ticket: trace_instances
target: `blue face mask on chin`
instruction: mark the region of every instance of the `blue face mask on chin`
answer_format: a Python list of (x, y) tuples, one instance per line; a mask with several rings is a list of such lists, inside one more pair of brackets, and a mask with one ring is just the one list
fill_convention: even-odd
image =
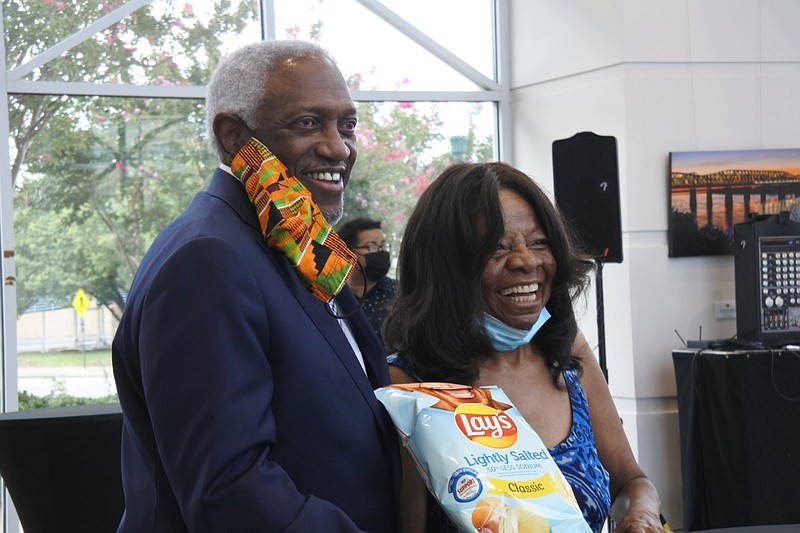
[(551, 316), (547, 309), (543, 308), (537, 320), (529, 330), (521, 330), (513, 328), (491, 315), (484, 313), (483, 325), (491, 341), (492, 347), (498, 351), (511, 351), (529, 342)]

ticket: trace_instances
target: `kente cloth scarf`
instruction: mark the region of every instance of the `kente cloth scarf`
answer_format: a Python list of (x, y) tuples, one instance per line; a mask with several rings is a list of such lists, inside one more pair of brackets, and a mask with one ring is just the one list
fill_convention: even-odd
[(356, 257), (329, 225), (316, 204), (311, 200), (311, 194), (297, 178), (287, 174), (287, 169), (269, 149), (254, 137), (235, 155), (231, 165), (232, 172), (243, 184), (250, 200), (256, 208), (261, 229), (267, 245), (282, 252), (294, 267), (301, 282), (314, 296), (325, 302), (329, 302), (341, 291), (357, 262)]

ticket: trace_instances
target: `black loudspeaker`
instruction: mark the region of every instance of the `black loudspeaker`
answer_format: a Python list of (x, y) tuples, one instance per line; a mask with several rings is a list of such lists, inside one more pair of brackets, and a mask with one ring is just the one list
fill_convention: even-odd
[(597, 261), (621, 263), (623, 259), (617, 153), (616, 139), (612, 136), (600, 136), (590, 132), (581, 132), (567, 139), (553, 141), (554, 189), (556, 204), (575, 230), (588, 251)]

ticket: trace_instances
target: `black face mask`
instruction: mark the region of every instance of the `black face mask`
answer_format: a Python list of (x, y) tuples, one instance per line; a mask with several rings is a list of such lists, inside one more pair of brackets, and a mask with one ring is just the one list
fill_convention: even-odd
[(388, 273), (390, 266), (390, 253), (385, 251), (381, 251), (373, 253), (365, 254), (364, 257), (367, 265), (364, 268), (364, 273), (368, 281), (376, 282), (383, 278)]

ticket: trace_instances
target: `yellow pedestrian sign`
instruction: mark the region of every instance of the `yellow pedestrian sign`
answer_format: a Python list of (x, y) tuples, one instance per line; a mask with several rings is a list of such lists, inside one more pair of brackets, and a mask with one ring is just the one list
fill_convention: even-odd
[(89, 306), (89, 299), (85, 293), (83, 289), (78, 289), (77, 293), (72, 301), (72, 306), (78, 313), (82, 317)]

